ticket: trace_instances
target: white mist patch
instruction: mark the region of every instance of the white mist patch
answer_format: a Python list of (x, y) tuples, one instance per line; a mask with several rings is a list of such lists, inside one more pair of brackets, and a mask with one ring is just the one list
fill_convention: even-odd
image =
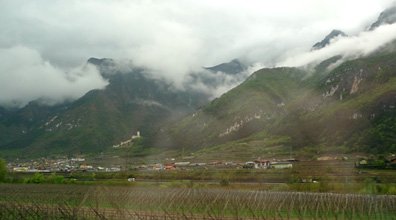
[(0, 50), (0, 105), (15, 107), (22, 107), (30, 101), (39, 99), (46, 104), (54, 104), (63, 102), (67, 100), (73, 100), (79, 98), (87, 92), (93, 89), (102, 89), (109, 83), (102, 78), (95, 66), (87, 64), (72, 68), (67, 72), (54, 66), (49, 62), (44, 60), (36, 50), (21, 46), (17, 46)]
[(219, 97), (223, 94), (224, 94), (241, 83), (253, 73), (265, 67), (263, 64), (259, 63), (255, 63), (247, 68), (244, 72), (240, 73), (236, 76), (227, 76), (226, 79), (228, 79), (225, 83), (216, 88), (212, 91), (212, 95), (211, 99), (213, 99)]
[(341, 55), (345, 58), (355, 58), (367, 55), (377, 50), (396, 39), (396, 23), (391, 25), (383, 25), (372, 31), (363, 32), (355, 36), (337, 38), (332, 41), (330, 45), (324, 48), (292, 56), (277, 64), (277, 66), (292, 66), (296, 67), (303, 66), (314, 63), (319, 62), (334, 56)]
[[(248, 67), (245, 71), (244, 71), (234, 75), (221, 72), (220, 71), (215, 73), (205, 70), (198, 73), (202, 76), (203, 74), (203, 79), (209, 80), (213, 82), (218, 82), (215, 84), (210, 84), (206, 83), (201, 80), (193, 81), (192, 83), (188, 83), (184, 86), (194, 90), (202, 92), (208, 95), (210, 100), (220, 97), (223, 94), (227, 92), (240, 84), (253, 73), (260, 69), (266, 67), (260, 63), (256, 63)], [(187, 77), (187, 82), (189, 80)], [(183, 88), (186, 89), (188, 88)]]

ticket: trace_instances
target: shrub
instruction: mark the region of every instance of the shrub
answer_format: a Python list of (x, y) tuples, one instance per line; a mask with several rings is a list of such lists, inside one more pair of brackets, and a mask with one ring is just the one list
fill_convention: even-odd
[(54, 173), (49, 176), (45, 178), (45, 182), (47, 183), (60, 184), (65, 182), (64, 177), (60, 175), (57, 175)]
[(220, 186), (228, 186), (229, 184), (229, 180), (227, 179), (221, 179), (220, 182)]
[(27, 178), (23, 181), (26, 183), (34, 183), (36, 184), (43, 183), (45, 179), (44, 175), (40, 173), (35, 173), (32, 177), (28, 178)]
[(2, 159), (0, 159), (0, 182), (4, 182), (6, 179), (7, 171), (6, 162)]
[[(54, 173), (48, 176), (43, 175), (45, 174), (39, 173), (35, 173), (32, 177), (24, 179), (24, 183), (32, 183), (37, 184), (44, 183), (57, 184), (61, 184), (66, 182), (63, 176), (54, 174)], [(71, 182), (73, 181), (69, 181), (67, 182)]]

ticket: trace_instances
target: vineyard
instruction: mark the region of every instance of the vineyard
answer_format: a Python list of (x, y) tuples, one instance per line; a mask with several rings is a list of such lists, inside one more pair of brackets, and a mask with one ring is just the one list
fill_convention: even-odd
[(382, 195), (341, 194), (325, 193), (285, 192), (234, 190), (224, 188), (202, 189), (188, 188), (116, 187), (73, 185), (30, 185), (16, 184), (12, 185), (2, 184), (0, 188), (0, 219), (308, 219), (396, 219), (396, 196)]

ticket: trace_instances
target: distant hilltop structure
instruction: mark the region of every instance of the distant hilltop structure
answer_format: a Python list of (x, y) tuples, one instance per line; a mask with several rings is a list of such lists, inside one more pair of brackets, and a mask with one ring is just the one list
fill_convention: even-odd
[(132, 135), (131, 139), (134, 140), (132, 139), (140, 138), (140, 131), (137, 131), (136, 135)]
[(120, 144), (114, 145), (113, 144), (113, 148), (118, 148), (123, 147), (130, 144), (132, 141), (141, 137), (140, 132), (141, 131), (137, 131), (136, 135), (132, 135), (131, 138), (124, 141), (121, 141)]

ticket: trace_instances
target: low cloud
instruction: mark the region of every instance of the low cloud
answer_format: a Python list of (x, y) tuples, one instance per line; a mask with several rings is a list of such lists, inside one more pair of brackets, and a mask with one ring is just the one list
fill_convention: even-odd
[(90, 90), (95, 89), (102, 89), (109, 83), (103, 79), (100, 74), (94, 66), (86, 64), (71, 69), (67, 72), (54, 66), (49, 62), (44, 60), (37, 51), (26, 47), (18, 46), (6, 49), (0, 49), (0, 105), (12, 107), (21, 107), (25, 105), (30, 101), (38, 99), (46, 104), (54, 104), (68, 100), (72, 100), (80, 97)]
[(355, 36), (335, 38), (330, 45), (326, 47), (319, 50), (315, 50), (299, 54), (296, 54), (277, 64), (277, 66), (303, 66), (314, 63), (317, 63), (334, 56), (338, 55), (342, 55), (346, 59), (356, 58), (362, 56), (368, 55), (383, 47), (392, 42), (396, 39), (396, 23), (391, 25), (383, 25), (372, 31), (366, 31), (359, 34)]
[[(0, 71), (1, 87), (0, 104), (12, 101), (21, 105), (40, 96), (59, 101), (80, 96), (90, 89), (105, 87), (106, 83), (94, 69), (88, 66), (81, 66), (89, 57), (110, 58), (117, 60), (132, 60), (135, 65), (147, 69), (153, 76), (169, 80), (177, 87), (182, 87), (188, 74), (201, 71), (203, 66), (213, 66), (237, 58), (247, 63), (260, 63), (269, 67), (281, 64), (299, 65), (311, 61), (310, 56), (326, 57), (320, 53), (331, 53), (321, 51), (314, 55), (305, 53), (316, 42), (320, 40), (332, 29), (339, 29), (351, 35), (357, 34), (375, 21), (381, 11), (388, 7), (394, 0), (363, 1), (357, 0), (344, 1), (340, 0), (327, 1), (309, 0), (286, 0), (272, 1), (252, 0), (248, 2), (241, 0), (203, 0), (199, 1), (189, 0), (150, 1), (128, 0), (109, 1), (105, 0), (72, 0), (64, 1), (42, 0), (38, 1), (22, 0), (0, 2), (0, 28), (0, 46), (2, 57)], [(213, 90), (215, 96), (231, 87), (234, 81), (226, 77), (223, 89)], [(9, 60), (8, 53), (16, 53), (13, 60)], [(304, 58), (296, 58), (298, 54), (303, 54)], [(29, 83), (27, 79), (35, 81)]]
[(195, 74), (188, 75), (185, 79), (183, 86), (183, 89), (191, 89), (205, 94), (211, 99), (217, 98), (226, 92), (235, 87), (241, 83), (249, 76), (253, 73), (260, 69), (264, 68), (263, 64), (257, 63), (247, 66), (247, 69), (241, 72), (236, 74), (232, 74), (221, 72), (220, 71), (215, 73), (205, 69), (203, 69), (199, 72)]

